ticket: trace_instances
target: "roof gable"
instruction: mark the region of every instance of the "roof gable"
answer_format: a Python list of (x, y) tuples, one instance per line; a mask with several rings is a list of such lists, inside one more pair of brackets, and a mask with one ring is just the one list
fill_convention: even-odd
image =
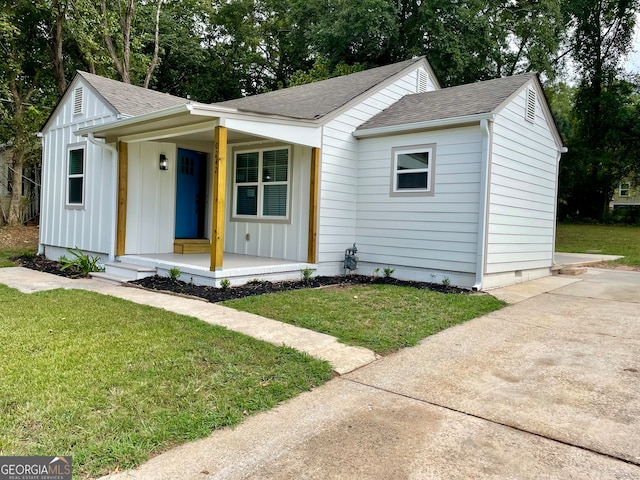
[(156, 91), (91, 74), (86, 72), (78, 71), (77, 74), (85, 80), (95, 91), (99, 95), (121, 115), (130, 116), (138, 116), (178, 105), (190, 103), (190, 100)]
[(242, 111), (283, 116), (300, 119), (313, 120), (322, 118), (341, 108), (360, 96), (411, 66), (426, 62), (424, 56), (385, 66), (362, 71), (347, 75), (307, 84), (219, 103), (217, 105), (235, 108)]
[(519, 75), (485, 81), (416, 94), (406, 95), (397, 102), (362, 124), (357, 130), (389, 127), (447, 119), (494, 112), (523, 86), (536, 77), (536, 73), (528, 73)]

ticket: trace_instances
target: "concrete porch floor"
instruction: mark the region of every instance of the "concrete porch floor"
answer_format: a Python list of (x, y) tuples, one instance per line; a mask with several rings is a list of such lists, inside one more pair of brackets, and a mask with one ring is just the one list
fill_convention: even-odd
[[(152, 261), (156, 260), (178, 266), (184, 266), (200, 268), (209, 270), (210, 266), (210, 256), (208, 253), (204, 254), (189, 254), (166, 253), (162, 254), (126, 255), (119, 258), (124, 262), (138, 258), (147, 259)], [(239, 254), (224, 253), (223, 258), (223, 270), (242, 268), (261, 267), (292, 264), (297, 265), (304, 262), (299, 262), (288, 260)]]
[(158, 275), (167, 276), (170, 269), (176, 267), (181, 271), (180, 279), (184, 281), (202, 285), (219, 287), (222, 279), (228, 279), (232, 285), (239, 285), (255, 279), (273, 281), (292, 280), (300, 278), (302, 270), (315, 267), (311, 264), (281, 259), (225, 253), (223, 259), (223, 267), (214, 271), (210, 271), (210, 254), (187, 254), (165, 253), (163, 254), (128, 255), (118, 257), (117, 262), (108, 266), (107, 272), (117, 270), (121, 264), (126, 264), (153, 268)]

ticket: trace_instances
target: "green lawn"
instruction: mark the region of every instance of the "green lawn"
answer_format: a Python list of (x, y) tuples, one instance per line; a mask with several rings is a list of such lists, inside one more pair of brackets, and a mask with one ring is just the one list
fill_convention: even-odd
[(91, 292), (76, 290), (56, 290), (27, 295), (0, 284), (0, 455), (73, 455), (75, 478), (99, 475), (140, 464), (151, 456), (182, 442), (209, 435), (212, 430), (240, 422), (247, 415), (268, 409), (283, 401), (324, 382), (332, 376), (329, 364), (284, 347), (278, 347), (187, 317)]
[(0, 268), (17, 266), (15, 262), (10, 259), (25, 255), (32, 255), (37, 253), (37, 248), (33, 248), (27, 247), (28, 248), (12, 249), (0, 249)]
[(560, 252), (583, 253), (598, 253), (616, 255), (624, 255), (625, 258), (615, 262), (630, 265), (640, 265), (640, 226), (606, 225), (557, 224), (556, 251)]
[(482, 315), (505, 306), (503, 302), (489, 295), (473, 294), (442, 294), (427, 290), (387, 285), (357, 286), (300, 290), (227, 301), (225, 305), (236, 309), (258, 314), (270, 318), (335, 336), (344, 343), (368, 348), (380, 354), (387, 354), (403, 347), (416, 345), (422, 339), (451, 326)]

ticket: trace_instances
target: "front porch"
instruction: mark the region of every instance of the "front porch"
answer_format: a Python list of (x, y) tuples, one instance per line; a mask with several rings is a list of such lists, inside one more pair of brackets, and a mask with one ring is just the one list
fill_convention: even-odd
[(232, 285), (240, 285), (253, 280), (265, 280), (269, 281), (296, 280), (301, 279), (301, 271), (307, 268), (314, 269), (315, 265), (303, 262), (296, 262), (280, 259), (229, 253), (224, 253), (223, 261), (225, 267), (211, 271), (210, 266), (211, 259), (210, 254), (188, 254), (164, 253), (161, 254), (125, 255), (117, 257), (117, 261), (106, 265), (106, 273), (120, 277), (127, 277), (127, 271), (133, 272), (133, 267), (139, 267), (136, 271), (144, 273), (138, 278), (155, 274), (162, 276), (168, 276), (170, 268), (178, 268), (180, 272), (180, 280), (201, 285), (220, 287), (221, 280), (228, 279)]

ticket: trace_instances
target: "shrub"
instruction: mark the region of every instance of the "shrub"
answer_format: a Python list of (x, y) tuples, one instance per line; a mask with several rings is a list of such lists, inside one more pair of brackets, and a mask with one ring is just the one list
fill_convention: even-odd
[(99, 256), (91, 256), (83, 252), (77, 247), (73, 249), (69, 248), (65, 249), (73, 258), (69, 258), (65, 256), (60, 257), (59, 262), (62, 265), (61, 270), (66, 270), (70, 269), (79, 272), (77, 273), (86, 276), (92, 272), (100, 272), (104, 271), (104, 267), (100, 266), (99, 263), (101, 260)]

